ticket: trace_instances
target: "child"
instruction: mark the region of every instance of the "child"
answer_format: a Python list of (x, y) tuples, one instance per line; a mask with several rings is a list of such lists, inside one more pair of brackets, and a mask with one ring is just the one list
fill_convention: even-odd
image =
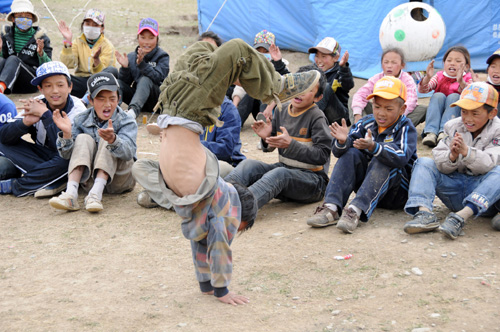
[(67, 190), (57, 197), (53, 197), (49, 202), (52, 207), (63, 210), (74, 211), (79, 209), (78, 196), (78, 188), (80, 182), (87, 188), (91, 188), (84, 202), (85, 209), (90, 212), (98, 212), (103, 209), (102, 196), (104, 189), (109, 193), (122, 193), (133, 189), (135, 182), (130, 172), (135, 158), (136, 150), (137, 122), (118, 106), (119, 94), (119, 86), (115, 77), (111, 73), (103, 72), (91, 76), (88, 81), (89, 100), (92, 107), (76, 117), (73, 126), (65, 113), (58, 111), (54, 112), (54, 121), (60, 130), (57, 140), (58, 151), (62, 158), (69, 159)]
[(445, 123), (451, 119), (459, 116), (460, 109), (453, 109), (450, 105), (459, 99), (460, 93), (466, 85), (472, 82), (472, 75), (469, 71), (470, 67), (470, 56), (468, 50), (462, 46), (454, 46), (447, 50), (443, 57), (444, 69), (434, 74), (434, 59), (428, 64), (426, 71), (426, 75), (419, 84), (419, 93), (427, 93), (434, 90), (434, 93), (430, 100), (426, 115), (422, 144), (432, 147), (436, 146), (437, 142), (444, 138), (443, 128)]
[(159, 87), (169, 72), (169, 55), (158, 46), (159, 42), (159, 31), (158, 22), (150, 17), (140, 20), (137, 38), (139, 46), (132, 52), (127, 55), (123, 55), (116, 51), (115, 55), (121, 66), (119, 73), (120, 92), (124, 102), (128, 105), (129, 110), (133, 110), (135, 116), (137, 117), (141, 111), (148, 112), (152, 112), (158, 100), (159, 92)]
[(63, 43), (63, 48), (61, 52), (60, 59), (67, 67), (71, 69), (75, 68), (75, 74), (71, 76), (74, 87), (71, 94), (81, 99), (87, 91), (87, 81), (90, 76), (105, 70), (118, 77), (118, 70), (114, 67), (116, 62), (114, 45), (104, 36), (104, 25), (105, 17), (104, 13), (97, 9), (88, 9), (81, 24), (82, 35), (72, 41), (73, 35), (70, 28), (64, 21), (60, 21), (58, 28), (64, 38)]
[(303, 203), (310, 203), (322, 200), (328, 181), (327, 173), (330, 153), (329, 145), (331, 141), (325, 116), (315, 103), (322, 98), (325, 81), (324, 75), (321, 75), (318, 85), (312, 90), (295, 98), (289, 103), (283, 105), (285, 109), (275, 112), (272, 120), (259, 120), (252, 125), (252, 129), (261, 139), (261, 143), (265, 152), (270, 152), (277, 148), (279, 153), (279, 163), (269, 164), (256, 160), (243, 160), (225, 179), (226, 181), (239, 183), (248, 187), (255, 197), (259, 209), (272, 199), (276, 198)]
[[(221, 302), (235, 305), (247, 303), (249, 298), (228, 291), (232, 270), (232, 258), (230, 245), (236, 231), (250, 228), (256, 215), (256, 204), (252, 193), (244, 187), (227, 183), (218, 176), (217, 159), (201, 144), (199, 136), (203, 130), (203, 126), (222, 125), (218, 119), (218, 107), (222, 102), (228, 87), (237, 80), (250, 96), (268, 103), (274, 100), (278, 103), (289, 100), (310, 90), (318, 84), (319, 73), (313, 72), (281, 76), (274, 69), (271, 63), (265, 59), (242, 40), (236, 39), (227, 42), (218, 48), (207, 42), (198, 42), (189, 47), (177, 61), (174, 69), (165, 80), (161, 87), (160, 101), (162, 105), (164, 114), (159, 117), (158, 125), (163, 128), (160, 155), (159, 178), (162, 191), (169, 201), (173, 203), (175, 211), (182, 217), (182, 232), (191, 242), (196, 274), (202, 293), (215, 295)], [(195, 84), (191, 82), (203, 82), (203, 84)]]
[(49, 37), (45, 34), (45, 30), (32, 24), (39, 21), (38, 15), (34, 12), (34, 8), (32, 4), (29, 0), (13, 0), (11, 7), (11, 12), (7, 15), (6, 20), (14, 23), (10, 26), (5, 24), (2, 31), (0, 41), (0, 93), (32, 93), (37, 91), (36, 86), (31, 85), (30, 82), (36, 75), (36, 69), (42, 64), (51, 61), (52, 51)]
[[(487, 65), (488, 63), (487, 72), (488, 76), (487, 83), (492, 85), (496, 90), (496, 91), (500, 93), (500, 49), (497, 49), (487, 60)], [(498, 113), (497, 116), (500, 116)]]
[[(57, 152), (56, 142), (58, 129), (53, 120), (53, 113), (59, 110), (65, 112), (70, 120), (74, 119), (76, 115), (84, 111), (85, 107), (79, 99), (70, 97), (72, 84), (68, 70), (61, 62), (53, 61), (42, 64), (36, 71), (37, 75), (31, 82), (43, 95), (37, 99), (21, 100), (24, 104), (24, 112), (0, 128), (0, 154), (7, 158), (1, 164), (2, 182), (11, 189), (6, 189), (1, 193), (11, 193), (18, 197), (33, 194), (38, 198), (50, 196), (62, 191), (57, 189), (65, 182), (68, 166), (67, 160), (62, 159)], [(21, 138), (28, 133), (35, 144), (30, 143)]]
[[(367, 101), (366, 97), (373, 92), (373, 88), (376, 82), (381, 78), (385, 76), (392, 76), (400, 79), (406, 87), (407, 95), (405, 115), (410, 119), (415, 126), (419, 124), (419, 120), (423, 121), (425, 114), (425, 110), (416, 113), (423, 113), (418, 115), (413, 113), (415, 112), (417, 105), (417, 94), (415, 82), (410, 74), (404, 71), (405, 65), (405, 61), (404, 54), (400, 48), (391, 48), (386, 50), (382, 53), (381, 62), (383, 72), (375, 75), (370, 78), (367, 83), (354, 94), (351, 107), (354, 118), (354, 123), (360, 120), (363, 114), (372, 114), (372, 104)], [(417, 115), (417, 119), (413, 117)]]
[[(476, 82), (466, 87), (460, 96), (460, 100), (452, 104), (461, 108), (461, 117), (449, 121), (444, 128), (445, 137), (432, 152), (434, 159), (426, 158), (419, 158), (415, 164), (409, 190), (409, 197), (405, 207), (406, 212), (413, 215), (413, 219), (405, 224), (404, 231), (409, 234), (432, 231), (438, 228), (443, 234), (452, 239), (456, 239), (461, 233), (467, 219), (474, 215), (491, 216), (497, 213), (499, 207), (497, 203), (500, 198), (500, 166), (497, 166), (500, 158), (500, 121), (497, 117), (498, 93), (492, 86), (484, 82)], [(435, 214), (431, 212), (432, 204), (436, 194), (449, 209), (456, 212), (449, 213), (444, 222), (440, 225)]]
[(309, 48), (308, 52), (315, 54), (315, 64), (325, 73), (328, 87), (325, 92), (322, 100), (318, 102), (318, 106), (325, 114), (330, 124), (335, 122), (341, 124), (341, 119), (345, 119), (348, 125), (350, 125), (348, 108), (349, 92), (354, 86), (354, 81), (348, 64), (349, 54), (347, 50), (339, 61), (341, 48), (338, 42), (333, 37), (326, 37), (315, 47)]
[[(344, 119), (341, 126), (336, 123), (330, 126), (331, 133), (334, 138), (332, 145), (332, 152), (338, 159), (333, 171), (327, 188), (323, 205), (317, 208), (314, 216), (308, 219), (307, 224), (313, 227), (323, 227), (337, 224), (337, 228), (346, 233), (353, 233), (360, 220), (367, 221), (376, 207), (395, 209), (403, 208), (407, 198), (407, 189), (413, 163), (416, 159), (417, 137), (416, 130), (410, 120), (404, 116), (406, 97), (406, 87), (401, 80), (391, 76), (385, 76), (374, 84), (373, 93), (366, 98), (374, 98), (373, 105), (373, 114), (366, 116), (359, 121), (349, 131)], [(342, 211), (353, 191), (357, 194), (346, 210)]]

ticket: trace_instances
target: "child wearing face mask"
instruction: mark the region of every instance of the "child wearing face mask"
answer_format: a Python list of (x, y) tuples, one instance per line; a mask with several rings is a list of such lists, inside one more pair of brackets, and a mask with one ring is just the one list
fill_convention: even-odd
[(29, 0), (13, 0), (11, 7), (11, 12), (7, 15), (6, 20), (12, 22), (12, 25), (6, 25), (2, 28), (0, 43), (0, 93), (32, 93), (37, 91), (36, 87), (30, 84), (31, 80), (36, 76), (36, 70), (41, 64), (51, 61), (52, 51), (49, 37), (45, 34), (45, 30), (32, 24), (39, 22), (38, 15), (34, 12), (34, 8), (32, 4)]
[(114, 54), (121, 66), (119, 73), (120, 94), (134, 116), (137, 117), (141, 111), (146, 112), (152, 112), (154, 107), (157, 103), (160, 92), (160, 85), (167, 76), (169, 71), (169, 55), (162, 49), (158, 46), (159, 42), (159, 26), (157, 21), (151, 18), (145, 18), (140, 21), (137, 36), (138, 45), (133, 52), (120, 54), (117, 50)]
[(81, 27), (82, 34), (73, 40), (73, 35), (70, 28), (64, 21), (60, 21), (59, 26), (59, 30), (64, 38), (63, 43), (63, 48), (61, 52), (60, 59), (69, 69), (75, 68), (75, 74), (71, 76), (73, 87), (71, 94), (79, 98), (83, 97), (87, 90), (87, 80), (92, 75), (104, 71), (111, 73), (113, 76), (118, 77), (118, 70), (114, 67), (116, 62), (114, 45), (104, 36), (104, 27), (105, 16), (103, 12), (97, 9), (89, 9), (85, 15)]

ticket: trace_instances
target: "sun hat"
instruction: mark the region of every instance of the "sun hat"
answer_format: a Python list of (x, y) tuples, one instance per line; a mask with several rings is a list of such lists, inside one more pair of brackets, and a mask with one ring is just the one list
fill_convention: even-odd
[(28, 0), (14, 0), (11, 5), (11, 10), (6, 17), (6, 21), (10, 21), (13, 22), (14, 20), (14, 14), (19, 13), (29, 13), (33, 15), (33, 23), (37, 22), (39, 19), (38, 15), (34, 12), (34, 7), (32, 3)]

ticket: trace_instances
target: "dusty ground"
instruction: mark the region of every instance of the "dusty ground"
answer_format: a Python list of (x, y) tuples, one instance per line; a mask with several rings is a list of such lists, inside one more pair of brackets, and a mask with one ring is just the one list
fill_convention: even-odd
[[(262, 209), (254, 227), (233, 241), (234, 269), (231, 290), (251, 297), (251, 303), (245, 306), (232, 307), (218, 303), (213, 297), (200, 295), (194, 275), (189, 243), (181, 234), (179, 220), (175, 213), (159, 209), (142, 209), (134, 200), (141, 189), (138, 185), (132, 193), (104, 197), (105, 210), (96, 216), (85, 212), (61, 213), (50, 208), (46, 199), (0, 197), (0, 331), (236, 331), (410, 331), (417, 328), (426, 328), (430, 331), (500, 331), (500, 282), (499, 278), (500, 234), (491, 230), (489, 220), (479, 218), (467, 224), (464, 237), (451, 242), (437, 233), (409, 236), (401, 230), (408, 217), (401, 211), (376, 210), (370, 222), (362, 225), (353, 235), (340, 234), (335, 228), (311, 229), (304, 222), (314, 211), (316, 204), (302, 205), (272, 201)], [(133, 2), (109, 1), (98, 5), (106, 9), (115, 6), (116, 11), (108, 13), (110, 36), (120, 50), (129, 52), (133, 47), (134, 22), (147, 15), (144, 9), (126, 9)], [(154, 1), (162, 7), (161, 22), (166, 31), (188, 31), (196, 26), (196, 2)], [(241, 133), (246, 156), (272, 162), (277, 160), (277, 154), (264, 154), (256, 148), (258, 140), (251, 130), (249, 119)], [(157, 158), (159, 142), (140, 125), (138, 139), (138, 158)], [(196, 37), (162, 34), (162, 45), (174, 58)], [(75, 11), (54, 0), (54, 15), (70, 21)], [(51, 20), (45, 19), (58, 53), (60, 39)], [(305, 63), (306, 55), (286, 52), (285, 57), (293, 63)], [(442, 219), (448, 211), (436, 200), (436, 209)], [(346, 261), (335, 261), (333, 256), (351, 254), (353, 258)], [(429, 155), (431, 150), (419, 145), (419, 156)], [(114, 16), (130, 17), (128, 28)], [(420, 276), (410, 272), (416, 267), (422, 271)], [(46, 13), (40, 5), (38, 9), (42, 16)]]

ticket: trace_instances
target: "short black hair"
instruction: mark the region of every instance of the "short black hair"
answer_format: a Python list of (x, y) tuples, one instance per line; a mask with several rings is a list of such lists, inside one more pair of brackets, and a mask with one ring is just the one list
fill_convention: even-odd
[(247, 222), (247, 225), (243, 231), (250, 229), (253, 225), (256, 217), (258, 208), (257, 206), (257, 202), (253, 194), (247, 187), (237, 183), (233, 182), (231, 183), (237, 191), (240, 200), (241, 208), (241, 221)]
[(496, 108), (492, 106), (487, 104), (483, 104), (484, 109), (488, 112), (486, 113), (489, 113), (494, 109)]
[(318, 84), (318, 90), (315, 96), (316, 98), (321, 96), (324, 92), (326, 85), (326, 77), (321, 69), (314, 64), (302, 66), (298, 69), (297, 73), (304, 72), (312, 70), (316, 70), (321, 74), (320, 77)]
[(222, 45), (222, 40), (215, 32), (211, 31), (207, 31), (203, 33), (202, 33), (199, 38), (198, 41), (200, 41), (204, 39), (204, 38), (208, 38), (213, 39), (218, 47)]

